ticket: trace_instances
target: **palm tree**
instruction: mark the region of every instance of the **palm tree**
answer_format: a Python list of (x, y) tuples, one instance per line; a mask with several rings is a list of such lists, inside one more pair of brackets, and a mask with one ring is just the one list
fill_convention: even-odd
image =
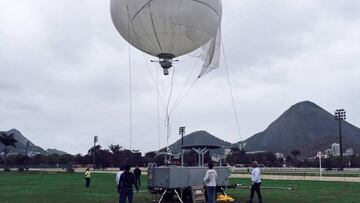
[(102, 147), (100, 146), (102, 145), (98, 145), (94, 146), (88, 150), (88, 153), (91, 157), (92, 155), (93, 166), (95, 169), (95, 158), (99, 153), (100, 152)]
[(14, 137), (14, 134), (12, 133), (8, 135), (7, 133), (3, 132), (1, 132), (0, 137), (0, 143), (1, 143), (5, 146), (4, 153), (4, 171), (6, 171), (7, 167), (7, 160), (8, 146), (13, 146), (15, 149), (16, 147), (15, 143), (17, 143), (17, 141)]
[(90, 155), (97, 154), (100, 150), (101, 152), (101, 147), (102, 149), (101, 145), (97, 145), (93, 147), (92, 147), (88, 150), (88, 154)]
[(112, 154), (115, 154), (119, 152), (123, 147), (118, 145), (114, 145), (113, 144), (109, 145), (109, 147), (110, 151), (111, 149)]
[(110, 151), (111, 149), (112, 155), (112, 162), (113, 166), (115, 166), (117, 161), (117, 157), (119, 156), (121, 149), (122, 151), (123, 146), (118, 145), (114, 145), (113, 144), (109, 145), (109, 147)]

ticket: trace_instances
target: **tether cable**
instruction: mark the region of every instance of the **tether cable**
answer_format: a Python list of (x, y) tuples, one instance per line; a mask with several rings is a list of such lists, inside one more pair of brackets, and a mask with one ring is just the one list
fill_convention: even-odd
[(223, 40), (221, 38), (223, 54), (225, 67), (226, 72), (227, 80), (229, 87), (231, 98), (231, 100), (233, 108), (235, 118), (237, 127), (238, 135), (240, 139), (240, 141), (242, 141), (240, 132), (240, 128), (238, 118), (237, 111), (235, 103), (235, 99), (234, 99), (232, 87), (230, 78), (229, 73), (227, 60), (225, 51), (224, 44)]

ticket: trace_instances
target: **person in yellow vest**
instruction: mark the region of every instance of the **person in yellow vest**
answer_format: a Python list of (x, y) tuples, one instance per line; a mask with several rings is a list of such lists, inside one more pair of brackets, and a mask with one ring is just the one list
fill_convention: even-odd
[(90, 179), (91, 175), (90, 170), (91, 169), (87, 168), (84, 175), (85, 177), (86, 185), (85, 183), (86, 188), (89, 188), (90, 186)]

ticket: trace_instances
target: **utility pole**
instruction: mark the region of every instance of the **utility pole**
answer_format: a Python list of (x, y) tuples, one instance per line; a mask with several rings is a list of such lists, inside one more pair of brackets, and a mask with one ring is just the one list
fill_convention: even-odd
[(27, 141), (26, 144), (26, 149), (25, 156), (28, 157), (28, 150), (30, 143), (30, 141)]
[[(183, 137), (185, 133), (185, 126), (183, 126), (179, 128), (179, 134), (181, 135), (181, 139), (182, 147), (184, 146), (184, 142)], [(183, 161), (184, 155), (184, 149), (182, 149), (181, 162), (181, 166), (183, 166), (183, 165), (184, 159)]]
[(98, 136), (94, 136), (94, 144), (92, 152), (93, 154), (93, 168), (95, 168), (95, 148), (96, 144), (98, 141)]
[(346, 113), (344, 109), (337, 109), (335, 112), (335, 120), (338, 120), (339, 136), (340, 153), (340, 157), (341, 161), (340, 170), (342, 170), (344, 169), (343, 158), (342, 135), (342, 130), (341, 126), (342, 122), (340, 121), (345, 120), (346, 120)]
[(25, 162), (26, 166), (26, 170), (28, 170), (28, 166), (29, 162), (28, 164), (29, 160), (28, 154), (28, 150), (30, 143), (30, 141), (28, 141), (26, 142), (26, 146), (25, 159), (26, 159)]
[(317, 154), (317, 156), (319, 159), (319, 170), (320, 180), (322, 180), (322, 165), (321, 160), (323, 155), (321, 151), (320, 150)]

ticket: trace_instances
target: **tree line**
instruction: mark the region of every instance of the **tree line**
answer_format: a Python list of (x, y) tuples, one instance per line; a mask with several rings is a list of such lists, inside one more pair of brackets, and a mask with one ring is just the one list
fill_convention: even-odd
[[(46, 155), (40, 154), (30, 157), (23, 154), (11, 155), (7, 155), (7, 165), (20, 168), (33, 167), (57, 167), (61, 168), (84, 167), (91, 167), (94, 163), (95, 168), (119, 167), (125, 164), (129, 164), (132, 166), (139, 166), (146, 167), (150, 163), (155, 163), (158, 165), (164, 165), (165, 155), (157, 152), (150, 152), (142, 156), (140, 152), (124, 149), (118, 145), (110, 145), (108, 149), (104, 149), (99, 145), (97, 145), (88, 150), (88, 154), (84, 155), (79, 154), (75, 155), (66, 154), (62, 155), (54, 154)], [(295, 150), (288, 154), (283, 158), (277, 158), (275, 154), (271, 152), (265, 152), (252, 154), (248, 154), (244, 151), (234, 147), (222, 162), (225, 165), (245, 167), (248, 167), (253, 160), (257, 160), (263, 167), (280, 167), (284, 166), (291, 167), (319, 167), (319, 160), (314, 158), (312, 159), (304, 159), (300, 158), (300, 153)], [(184, 153), (184, 166), (197, 166), (198, 162), (198, 158), (196, 153), (192, 151)], [(340, 157), (330, 157), (322, 160), (322, 168), (338, 168), (340, 165)], [(360, 156), (344, 157), (344, 165), (348, 167), (360, 167)], [(212, 161), (209, 153), (207, 153), (203, 162), (208, 163)], [(1, 164), (5, 160), (3, 155), (1, 158)], [(177, 163), (178, 165), (180, 162), (180, 158)]]
[[(319, 167), (319, 158), (301, 158), (301, 150), (293, 150), (288, 154), (284, 154), (284, 157), (276, 157), (275, 153), (271, 152), (263, 152), (252, 154), (247, 154), (246, 151), (241, 150), (238, 148), (232, 148), (229, 155), (228, 154), (224, 162), (232, 166), (240, 165), (243, 166), (248, 166), (254, 160), (258, 161), (262, 166), (269, 167), (282, 167), (284, 166), (289, 167), (310, 168)], [(322, 158), (322, 167), (324, 168), (331, 169), (340, 168), (341, 160), (339, 156), (332, 156), (334, 157)], [(360, 168), (360, 156), (352, 156), (348, 157), (344, 157), (344, 167)]]
[[(62, 168), (85, 167), (91, 166), (98, 168), (119, 167), (129, 163), (132, 166), (141, 166), (145, 167), (150, 163), (155, 163), (158, 165), (163, 165), (165, 161), (165, 153), (149, 152), (143, 156), (139, 151), (125, 149), (121, 146), (112, 144), (105, 149), (99, 144), (89, 149), (87, 154), (83, 155), (79, 154), (75, 155), (65, 154), (64, 155), (52, 154), (47, 155), (39, 154), (30, 157), (25, 154), (8, 155), (8, 147), (16, 147), (16, 140), (13, 134), (8, 134), (1, 132), (0, 137), (0, 142), (5, 146), (3, 156), (0, 157), (0, 163), (3, 163), (3, 167), (6, 171), (8, 165), (12, 167), (24, 168), (31, 167), (58, 167)], [(279, 159), (273, 152), (265, 152), (249, 154), (244, 151), (234, 147), (221, 163), (224, 165), (239, 166), (248, 166), (252, 161), (256, 160), (262, 165), (268, 167), (280, 167), (284, 166), (293, 167), (319, 167), (319, 162), (316, 158), (308, 159), (303, 159), (300, 157), (301, 153), (299, 150), (294, 150)], [(190, 151), (184, 154), (184, 166), (197, 166), (198, 160), (197, 153)], [(322, 160), (322, 166), (325, 168), (338, 168), (340, 165), (340, 157), (330, 157)], [(360, 156), (344, 157), (344, 166), (360, 168)], [(204, 157), (204, 162), (208, 163), (212, 161), (209, 151)], [(180, 164), (181, 156), (176, 156), (174, 164)]]
[[(129, 164), (132, 166), (137, 166), (146, 167), (150, 163), (154, 163), (160, 166), (165, 164), (165, 155), (157, 152), (147, 152), (144, 156), (138, 151), (133, 151), (126, 149), (119, 145), (110, 145), (107, 149), (103, 149), (100, 144), (88, 149), (88, 153), (84, 155), (80, 154), (75, 155), (65, 154), (61, 155), (57, 154), (48, 154), (50, 155), (39, 154), (29, 157), (24, 154), (8, 155), (6, 157), (8, 166), (11, 167), (24, 168), (31, 167), (48, 168), (46, 167), (56, 168), (91, 167), (99, 168), (120, 167)], [(197, 166), (197, 154), (194, 152), (188, 152), (184, 154), (184, 161), (186, 166)], [(208, 152), (203, 160), (207, 163), (211, 161), (210, 155)], [(4, 164), (4, 156), (1, 156), (0, 162)], [(178, 159), (178, 164), (180, 163), (180, 159)]]

